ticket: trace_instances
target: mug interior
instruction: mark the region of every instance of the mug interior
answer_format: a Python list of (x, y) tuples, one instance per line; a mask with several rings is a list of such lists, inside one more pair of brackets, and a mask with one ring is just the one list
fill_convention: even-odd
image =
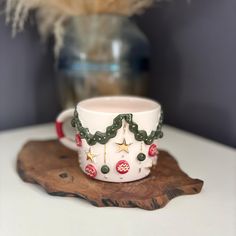
[(83, 109), (96, 112), (113, 113), (134, 113), (148, 111), (156, 110), (156, 109), (160, 108), (160, 105), (156, 102), (150, 99), (143, 98), (139, 97), (125, 96), (110, 96), (106, 97), (99, 97), (83, 100), (83, 101), (79, 103), (79, 107)]

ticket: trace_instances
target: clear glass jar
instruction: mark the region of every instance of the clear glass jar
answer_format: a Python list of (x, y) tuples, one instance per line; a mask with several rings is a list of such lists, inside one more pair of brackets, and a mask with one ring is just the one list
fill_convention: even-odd
[(58, 82), (60, 94), (61, 104), (63, 108), (74, 106), (79, 101), (83, 99), (95, 96), (128, 94), (133, 95), (144, 95), (146, 88), (145, 83), (149, 67), (149, 44), (145, 36), (133, 22), (128, 17), (117, 15), (88, 15), (86, 16), (80, 16), (71, 18), (65, 25), (64, 44), (60, 52), (57, 65), (58, 77)]

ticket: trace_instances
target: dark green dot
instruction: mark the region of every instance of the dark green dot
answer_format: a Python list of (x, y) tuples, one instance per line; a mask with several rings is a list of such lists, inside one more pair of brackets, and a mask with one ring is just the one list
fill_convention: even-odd
[(106, 165), (104, 165), (101, 167), (101, 171), (103, 174), (107, 174), (110, 170), (110, 168)]
[(146, 155), (143, 153), (139, 153), (137, 157), (138, 160), (140, 161), (144, 161), (146, 159)]

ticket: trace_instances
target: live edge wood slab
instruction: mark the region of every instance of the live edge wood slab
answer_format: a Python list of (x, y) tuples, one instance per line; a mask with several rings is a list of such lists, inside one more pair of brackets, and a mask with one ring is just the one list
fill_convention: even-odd
[(68, 149), (63, 146), (56, 140), (50, 140), (46, 141), (29, 141), (23, 147), (18, 156), (17, 163), (17, 170), (23, 181), (41, 185), (49, 194), (57, 196), (64, 196), (77, 197), (85, 199), (95, 206), (103, 207), (104, 206), (129, 207), (136, 207), (148, 210), (158, 209), (165, 206), (170, 200), (180, 195), (195, 194), (200, 192), (203, 185), (203, 181), (198, 179), (192, 179), (180, 169), (176, 160), (168, 152), (161, 150), (159, 156), (158, 165), (152, 168), (151, 175), (144, 179), (135, 182), (125, 183), (114, 183), (102, 182), (97, 180), (93, 180), (86, 176), (80, 169), (77, 160), (77, 153)]

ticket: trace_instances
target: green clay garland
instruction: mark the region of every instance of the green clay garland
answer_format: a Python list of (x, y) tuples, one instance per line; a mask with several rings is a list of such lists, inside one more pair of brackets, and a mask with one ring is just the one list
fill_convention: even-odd
[(142, 141), (146, 144), (149, 145), (153, 143), (154, 139), (162, 138), (163, 136), (163, 132), (161, 131), (163, 120), (163, 113), (161, 109), (161, 113), (159, 123), (155, 131), (151, 131), (150, 135), (148, 135), (146, 131), (138, 129), (138, 125), (134, 122), (133, 121), (133, 115), (131, 114), (121, 114), (114, 118), (113, 120), (113, 124), (112, 125), (107, 127), (105, 133), (98, 131), (94, 134), (94, 135), (90, 133), (88, 128), (84, 128), (79, 118), (77, 110), (75, 108), (74, 116), (71, 123), (73, 127), (75, 127), (79, 133), (82, 139), (86, 139), (88, 145), (92, 146), (96, 144), (96, 143), (105, 144), (112, 138), (116, 136), (117, 132), (122, 126), (122, 120), (124, 119), (129, 125), (129, 129), (134, 135), (136, 140), (138, 141)]

